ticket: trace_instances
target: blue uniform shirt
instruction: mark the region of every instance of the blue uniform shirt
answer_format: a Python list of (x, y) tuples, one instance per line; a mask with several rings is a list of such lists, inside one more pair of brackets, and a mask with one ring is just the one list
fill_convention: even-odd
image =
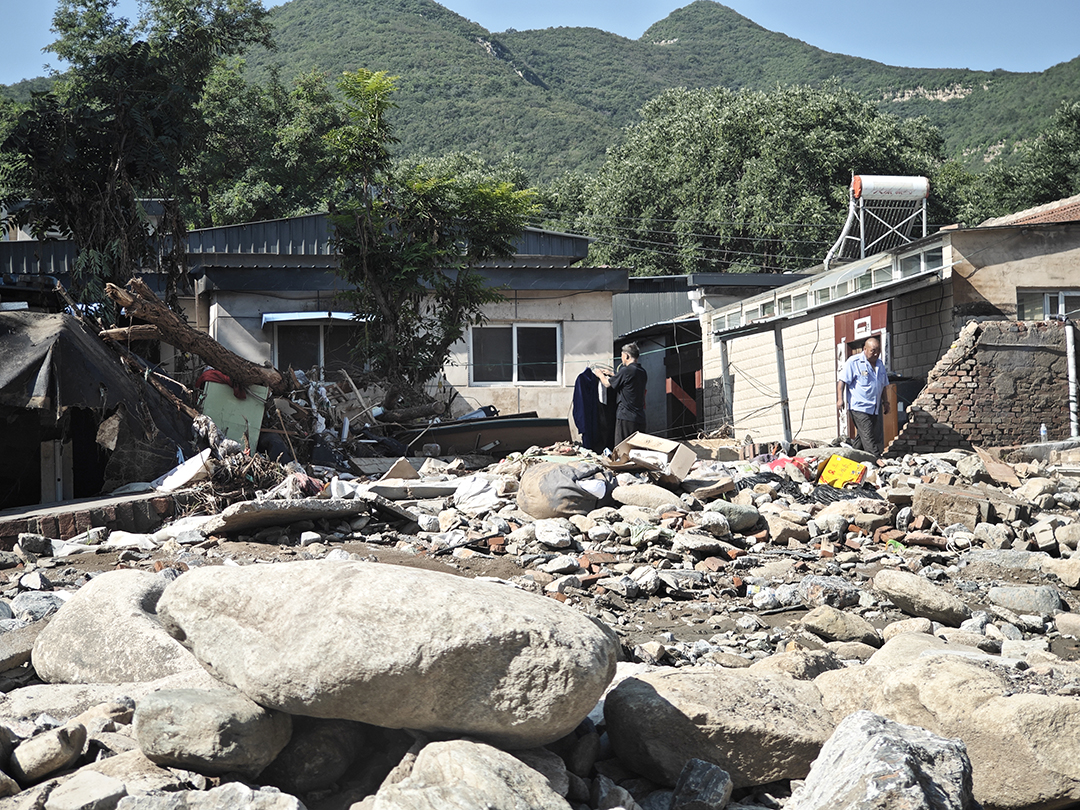
[(882, 390), (889, 382), (884, 362), (879, 358), (873, 367), (861, 351), (847, 360), (840, 375), (841, 381), (845, 383), (848, 408), (853, 411), (871, 414), (878, 414)]

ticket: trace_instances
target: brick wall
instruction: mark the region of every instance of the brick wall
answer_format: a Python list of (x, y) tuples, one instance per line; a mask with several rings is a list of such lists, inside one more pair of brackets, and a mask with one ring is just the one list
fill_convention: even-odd
[(983, 321), (967, 323), (957, 339), (929, 373), (926, 386), (908, 409), (908, 422), (886, 452), (892, 456), (913, 452), (935, 452), (957, 447), (1014, 445), (1039, 441), (1039, 424), (1046, 423), (1050, 440), (1069, 437), (1068, 397), (1068, 376), (1065, 331), (1066, 326), (1058, 322)]

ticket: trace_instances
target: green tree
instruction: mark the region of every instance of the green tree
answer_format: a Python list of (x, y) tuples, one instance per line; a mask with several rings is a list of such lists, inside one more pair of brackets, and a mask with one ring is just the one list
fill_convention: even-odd
[[(820, 262), (839, 232), (845, 218), (851, 174), (928, 175), (932, 182), (942, 164), (942, 137), (923, 119), (903, 120), (883, 113), (856, 95), (832, 85), (825, 88), (783, 87), (769, 92), (677, 89), (666, 92), (641, 109), (641, 122), (627, 128), (586, 192), (586, 212), (583, 221), (589, 233), (598, 238), (589, 257), (596, 262), (630, 266), (643, 275), (717, 271), (781, 271), (806, 268)], [(938, 209), (934, 221), (949, 221), (952, 212)]]
[(262, 85), (246, 81), (246, 65), (241, 59), (220, 63), (208, 78), (198, 109), (206, 126), (206, 144), (183, 171), (190, 186), (192, 202), (186, 218), (197, 227), (281, 218), (325, 209), (335, 162), (325, 135), (346, 124), (346, 118), (321, 73), (313, 72), (297, 77), (289, 88), (284, 85), (275, 70)]
[(993, 216), (1000, 216), (1051, 202), (1080, 193), (1080, 102), (1061, 104), (1050, 124), (1033, 139), (1020, 145), (1018, 160), (1007, 164), (999, 161), (992, 164), (978, 186), (979, 193), (973, 204), (973, 222)]
[(455, 174), (417, 163), (394, 168), (389, 150), (395, 141), (386, 117), (393, 105), (394, 79), (384, 74), (362, 70), (345, 74), (339, 82), (351, 124), (331, 132), (329, 139), (339, 159), (339, 180), (333, 212), (336, 245), (340, 260), (338, 274), (354, 287), (342, 295), (363, 327), (358, 353), (369, 366), (369, 379), (385, 386), (384, 406), (421, 401), (423, 386), (445, 366), (452, 345), (463, 336), (468, 326), (483, 322), (482, 306), (501, 299), (499, 291), (489, 288), (474, 267), (481, 262), (514, 254), (513, 243), (534, 208), (532, 193), (501, 180)]
[(133, 273), (158, 260), (145, 200), (158, 198), (164, 209), (157, 230), (172, 237), (165, 263), (173, 299), (176, 279), (182, 269), (181, 168), (202, 148), (204, 132), (196, 108), (209, 73), (218, 60), (240, 52), (255, 43), (269, 44), (269, 23), (259, 0), (146, 0), (141, 20), (135, 25), (113, 15), (115, 0), (62, 0), (52, 27), (59, 37), (48, 49), (71, 65), (48, 93), (37, 95), (21, 113), (0, 148), (5, 155), (0, 186), (8, 206), (39, 235), (56, 228), (76, 241), (80, 251), (74, 270), (73, 294), (85, 302), (104, 302), (105, 282), (123, 283)]

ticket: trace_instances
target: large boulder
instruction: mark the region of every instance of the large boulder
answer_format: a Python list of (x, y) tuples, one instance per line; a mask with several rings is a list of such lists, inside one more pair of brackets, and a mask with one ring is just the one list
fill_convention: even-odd
[(883, 569), (874, 576), (873, 584), (875, 589), (896, 604), (898, 608), (909, 615), (927, 618), (954, 627), (971, 617), (971, 610), (962, 600), (925, 578), (913, 573), (891, 569)]
[(618, 757), (634, 770), (663, 785), (674, 786), (687, 761), (694, 758), (713, 763), (729, 773), (735, 788), (803, 777), (834, 727), (831, 717), (822, 707), (821, 696), (814, 684), (782, 676), (756, 675), (743, 670), (682, 669), (653, 672), (622, 681), (605, 699), (604, 714), (611, 743)]
[(400, 781), (382, 788), (359, 805), (366, 810), (440, 810), (444, 808), (518, 808), (532, 810), (570, 810), (570, 805), (550, 785), (546, 777), (508, 753), (484, 744), (465, 740), (431, 743), (420, 751), (408, 776)]
[(291, 719), (289, 715), (264, 709), (234, 690), (205, 690), (187, 689), (151, 693), (138, 702), (134, 716), (135, 734), (139, 747), (148, 759), (156, 764), (187, 769), (208, 775), (220, 775), (235, 772), (253, 780), (274, 760), (290, 739)]
[(413, 568), (351, 561), (304, 561), (270, 566), (204, 567), (183, 574), (167, 589), (157, 608), (163, 623), (218, 678), (233, 685), (261, 705), (299, 715), (352, 720), (387, 727), (478, 737), (510, 749), (544, 745), (572, 731), (594, 706), (614, 674), (619, 647), (615, 635), (604, 626), (553, 600), (499, 584)]
[(859, 711), (846, 717), (823, 747), (803, 785), (796, 790), (786, 806), (787, 810), (833, 810), (837, 808), (899, 808), (906, 810), (966, 810), (973, 807), (971, 765), (964, 745), (958, 741), (937, 736), (921, 728), (896, 723), (869, 712)]
[(169, 581), (162, 576), (133, 569), (126, 569), (101, 574), (82, 587), (56, 613), (34, 643), (32, 662), (37, 675), (44, 681), (52, 683), (115, 683), (149, 681), (186, 671), (199, 669), (199, 664), (191, 654), (162, 628), (156, 616), (156, 605)]
[(819, 687), (825, 708), (838, 718), (865, 709), (899, 723), (919, 726), (944, 737), (958, 738), (965, 743), (972, 765), (974, 797), (988, 810), (1012, 810), (1065, 807), (1080, 801), (1080, 775), (1075, 764), (1080, 761), (1080, 700), (1070, 696), (1017, 693), (1017, 682), (1003, 669), (990, 667), (983, 661), (941, 655), (921, 658), (905, 666), (869, 664), (840, 672), (825, 672), (813, 682)]

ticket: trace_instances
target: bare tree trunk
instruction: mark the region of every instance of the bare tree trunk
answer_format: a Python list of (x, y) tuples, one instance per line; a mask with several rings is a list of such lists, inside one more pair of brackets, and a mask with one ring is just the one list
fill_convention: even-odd
[(163, 340), (179, 349), (197, 354), (207, 363), (228, 376), (235, 383), (241, 385), (264, 385), (278, 395), (286, 393), (293, 387), (287, 377), (274, 368), (263, 367), (237, 356), (207, 335), (190, 327), (182, 318), (166, 306), (141, 279), (132, 278), (127, 284), (125, 289), (110, 283), (106, 285), (106, 293), (113, 302), (127, 310), (128, 314), (142, 319), (157, 326), (161, 333)]

